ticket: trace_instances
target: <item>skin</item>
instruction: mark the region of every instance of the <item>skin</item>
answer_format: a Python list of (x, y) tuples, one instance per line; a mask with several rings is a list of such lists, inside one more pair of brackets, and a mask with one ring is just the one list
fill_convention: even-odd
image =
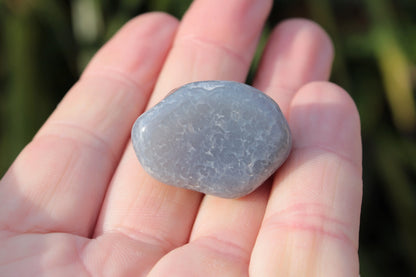
[(192, 5), (181, 22), (165, 14), (155, 13), (141, 15), (127, 23), (94, 57), (80, 79), (68, 93), (32, 141), (25, 147), (0, 182), (0, 276), (301, 276), (358, 276), (359, 270), (357, 250), (362, 189), (360, 124), (357, 109), (348, 94), (339, 87), (328, 82), (333, 55), (333, 50), (330, 40), (323, 30), (313, 22), (297, 19), (283, 21), (273, 30), (253, 85), (268, 94), (279, 104), (288, 120), (293, 136), (293, 150), (288, 160), (269, 181), (253, 193), (240, 199), (223, 199), (165, 185), (154, 180), (144, 172), (136, 158), (129, 139), (130, 129), (137, 116), (163, 98), (171, 89), (192, 81), (211, 79), (222, 79), (244, 82), (261, 31), (272, 4), (271, 0), (197, 0)]

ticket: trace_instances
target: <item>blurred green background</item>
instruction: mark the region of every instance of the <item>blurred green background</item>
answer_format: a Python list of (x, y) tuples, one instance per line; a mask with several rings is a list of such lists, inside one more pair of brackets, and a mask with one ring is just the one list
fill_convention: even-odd
[[(303, 17), (313, 19), (324, 27), (333, 39), (337, 51), (331, 80), (347, 89), (355, 100), (361, 114), (364, 155), (364, 193), (360, 239), (361, 276), (416, 276), (416, 119), (415, 102), (416, 72), (416, 0), (276, 0), (265, 28), (251, 72), (255, 70), (263, 46), (273, 26), (284, 18)], [(128, 20), (138, 14), (154, 10), (165, 11), (180, 18), (192, 0), (0, 0), (0, 172), (1, 176), (22, 148), (30, 141), (34, 134), (66, 92), (77, 79), (85, 65), (98, 48)]]

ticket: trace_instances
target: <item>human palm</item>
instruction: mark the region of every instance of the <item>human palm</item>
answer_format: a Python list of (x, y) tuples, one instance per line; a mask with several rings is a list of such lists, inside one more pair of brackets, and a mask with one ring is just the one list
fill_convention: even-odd
[(192, 81), (214, 79), (244, 81), (265, 19), (270, 9), (271, 0), (197, 0), (191, 7), (182, 21), (160, 13), (145, 14), (133, 19), (97, 53), (80, 79), (69, 92), (32, 141), (21, 153), (0, 182), (0, 276), (247, 276), (358, 276), (358, 233), (362, 187), (361, 174), (361, 151), (359, 117), (354, 104), (346, 92), (327, 81), (332, 61), (332, 46), (326, 34), (315, 23), (298, 19), (288, 20), (280, 24), (271, 35), (253, 85), (265, 92), (279, 104), (291, 127), (293, 138), (292, 153), (282, 168), (264, 185), (248, 196), (238, 199), (223, 199), (165, 185), (146, 174), (139, 164), (129, 141), (130, 128), (139, 114), (162, 99), (171, 89)]

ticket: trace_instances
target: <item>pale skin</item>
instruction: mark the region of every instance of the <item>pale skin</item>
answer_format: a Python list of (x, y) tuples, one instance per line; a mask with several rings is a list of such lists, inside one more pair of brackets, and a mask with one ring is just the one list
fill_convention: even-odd
[(287, 20), (279, 24), (270, 37), (253, 85), (265, 92), (279, 104), (289, 123), (293, 136), (293, 149), (288, 160), (268, 182), (248, 196), (238, 199), (223, 199), (165, 185), (156, 181), (141, 168), (129, 141), (130, 129), (137, 116), (163, 98), (171, 89), (192, 81), (220, 79), (244, 82), (262, 27), (271, 7), (270, 0), (196, 0), (181, 22), (165, 14), (155, 13), (141, 15), (127, 23), (94, 57), (80, 79), (68, 93), (31, 142), (23, 150), (2, 179), (0, 185), (0, 276), (359, 276), (358, 237), (362, 189), (360, 124), (357, 110), (349, 95), (339, 87), (328, 82), (333, 56), (331, 41), (319, 26), (309, 21), (298, 19)]

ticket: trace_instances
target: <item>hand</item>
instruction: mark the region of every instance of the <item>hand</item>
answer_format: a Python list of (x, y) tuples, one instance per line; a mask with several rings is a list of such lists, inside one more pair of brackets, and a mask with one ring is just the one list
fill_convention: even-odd
[(149, 177), (140, 166), (129, 141), (130, 128), (139, 114), (162, 99), (172, 89), (193, 80), (222, 79), (244, 82), (264, 22), (270, 9), (271, 0), (197, 0), (191, 7), (182, 22), (161, 13), (146, 14), (133, 19), (110, 41), (95, 56), (80, 79), (69, 92), (32, 141), (21, 153), (0, 182), (0, 276), (206, 276), (358, 276), (357, 248), (362, 187), (361, 174), (361, 150), (359, 117), (354, 103), (344, 90), (327, 82), (333, 57), (331, 42), (322, 29), (312, 22), (296, 19), (282, 22), (271, 35), (253, 85), (269, 95), (277, 102), (288, 119), (293, 135), (294, 143), (291, 156), (271, 181), (248, 196), (236, 200), (223, 199), (165, 185)]

